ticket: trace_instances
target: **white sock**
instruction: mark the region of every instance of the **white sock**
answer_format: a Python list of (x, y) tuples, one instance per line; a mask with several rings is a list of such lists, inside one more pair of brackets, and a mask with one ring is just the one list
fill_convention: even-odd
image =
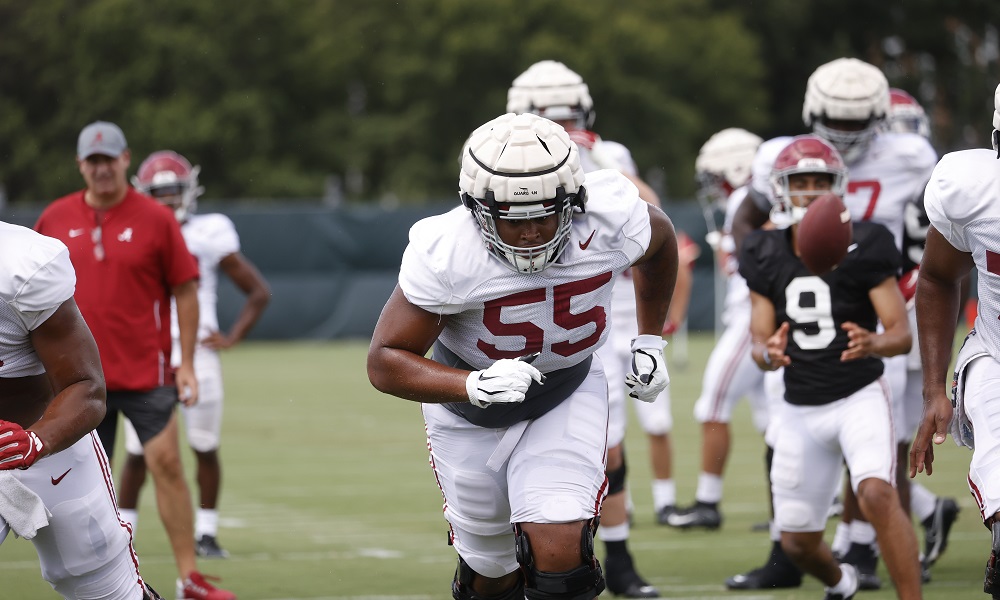
[(721, 476), (702, 472), (699, 475), (696, 493), (695, 497), (697, 501), (707, 503), (718, 503), (722, 498), (723, 484)]
[(856, 519), (849, 524), (849, 537), (851, 542), (869, 546), (875, 544), (876, 536), (874, 528), (870, 523)]
[(854, 574), (854, 570), (844, 565), (840, 565), (840, 568), (842, 576), (837, 584), (831, 588), (827, 588), (831, 594), (839, 594), (845, 596), (850, 592), (855, 589), (856, 585)]
[(769, 521), (769, 535), (772, 542), (780, 542), (781, 538), (781, 532), (773, 519)]
[(136, 535), (136, 529), (138, 518), (138, 513), (137, 509), (127, 509), (119, 508), (118, 510), (121, 520), (129, 524), (132, 531), (133, 540)]
[(655, 479), (652, 483), (652, 490), (654, 509), (658, 512), (663, 508), (667, 506), (672, 506), (676, 505), (676, 489), (675, 482), (671, 479)]
[(602, 541), (607, 542), (611, 542), (627, 540), (629, 536), (629, 525), (627, 521), (625, 523), (614, 526), (602, 526), (598, 528), (598, 538)]
[(937, 497), (929, 490), (920, 484), (911, 481), (910, 493), (911, 511), (918, 522), (922, 522), (932, 515), (935, 508)]
[(218, 512), (214, 509), (207, 509), (199, 508), (196, 513), (195, 528), (195, 538), (198, 539), (205, 535), (213, 536), (217, 536), (218, 526)]
[(842, 555), (846, 553), (850, 546), (849, 528), (850, 529), (849, 523), (843, 521), (839, 521), (836, 526), (835, 533), (830, 546), (833, 553)]

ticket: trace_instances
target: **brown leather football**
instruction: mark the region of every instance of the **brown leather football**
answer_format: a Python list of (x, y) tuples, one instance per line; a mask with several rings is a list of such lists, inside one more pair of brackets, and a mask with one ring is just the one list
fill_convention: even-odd
[(796, 237), (797, 250), (800, 258), (809, 271), (815, 275), (822, 275), (834, 269), (846, 256), (853, 237), (853, 230), (850, 214), (840, 197), (828, 192), (812, 201), (798, 226)]

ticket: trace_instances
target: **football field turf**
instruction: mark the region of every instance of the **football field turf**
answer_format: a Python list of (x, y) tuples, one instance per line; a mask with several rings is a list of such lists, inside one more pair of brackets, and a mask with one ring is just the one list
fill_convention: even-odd
[[(237, 593), (241, 600), (447, 600), (456, 555), (446, 544), (446, 524), (441, 515), (442, 499), (429, 469), (419, 405), (377, 393), (368, 382), (365, 366), (367, 341), (324, 343), (247, 343), (224, 354), (227, 399), (222, 450), (224, 473), (219, 541), (233, 554), (228, 560), (199, 562), (202, 572), (223, 578), (220, 585)], [(734, 415), (734, 438), (725, 483), (721, 530), (680, 532), (654, 524), (645, 441), (632, 416), (628, 435), (629, 481), (636, 514), (630, 545), (641, 573), (668, 598), (753, 600), (823, 598), (822, 585), (810, 578), (796, 590), (731, 592), (724, 588), (725, 577), (761, 565), (770, 546), (766, 533), (752, 531), (752, 526), (767, 519), (762, 439), (751, 426), (745, 401)], [(956, 497), (962, 509), (946, 552), (933, 569), (933, 581), (924, 588), (926, 599), (982, 599), (983, 570), (991, 538), (981, 523), (965, 482), (970, 452), (949, 440), (937, 450), (934, 476), (918, 476), (934, 493)], [(687, 366), (671, 364), (675, 480), (680, 504), (692, 502), (698, 472), (700, 431), (691, 414), (713, 339), (709, 333), (690, 336)], [(144, 577), (167, 598), (173, 598), (175, 567), (156, 509), (151, 482), (146, 482), (135, 544)], [(0, 599), (54, 598), (54, 594), (41, 577), (32, 545), (11, 535), (0, 548)], [(857, 599), (876, 600), (896, 597), (882, 563), (883, 590), (858, 593)], [(191, 481), (190, 451), (184, 451)]]

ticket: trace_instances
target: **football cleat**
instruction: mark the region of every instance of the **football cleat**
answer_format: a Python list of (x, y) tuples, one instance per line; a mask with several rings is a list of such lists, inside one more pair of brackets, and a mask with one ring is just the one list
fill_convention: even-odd
[(1000, 600), (1000, 564), (998, 564), (998, 557), (1000, 557), (1000, 522), (994, 522), (992, 525), (992, 549), (986, 566), (984, 584), (984, 592), (991, 595), (994, 600)]
[(674, 505), (666, 505), (656, 511), (656, 520), (659, 525), (669, 525), (668, 521), (670, 517), (678, 512), (678, 508)]
[[(177, 600), (236, 600), (236, 595), (229, 591), (217, 588), (207, 581), (207, 577), (196, 571), (192, 571), (186, 580), (177, 580), (177, 592), (176, 596)], [(219, 578), (211, 577), (209, 578), (217, 580)]]
[(715, 503), (707, 503), (696, 501), (695, 504), (687, 508), (677, 510), (672, 514), (667, 517), (667, 525), (680, 529), (703, 528), (712, 530), (717, 529), (721, 526), (722, 520), (722, 516)]
[(878, 556), (875, 545), (852, 543), (842, 560), (843, 564), (853, 565), (857, 569), (858, 584), (859, 590), (877, 590), (882, 588), (882, 581), (877, 574)]
[(215, 536), (205, 534), (196, 540), (196, 552), (198, 556), (213, 559), (229, 558), (229, 552), (220, 547)]
[(934, 564), (947, 547), (950, 530), (958, 515), (960, 509), (953, 498), (938, 498), (935, 503), (934, 512), (922, 522), (925, 532), (924, 562), (929, 566)]
[(793, 564), (781, 548), (780, 542), (772, 542), (772, 550), (765, 565), (745, 573), (735, 575), (727, 579), (725, 584), (728, 589), (735, 590), (747, 590), (796, 588), (801, 586), (803, 575), (801, 570)]
[(854, 597), (859, 589), (859, 579), (856, 571), (852, 565), (842, 565), (842, 569), (843, 577), (851, 577), (853, 580), (853, 590), (848, 593), (833, 593), (830, 588), (826, 588), (826, 592), (824, 600), (849, 600)]
[(623, 556), (607, 556), (604, 562), (604, 573), (607, 584), (607, 588), (612, 594), (626, 598), (660, 598), (659, 591), (640, 577), (634, 566), (631, 556), (627, 554)]

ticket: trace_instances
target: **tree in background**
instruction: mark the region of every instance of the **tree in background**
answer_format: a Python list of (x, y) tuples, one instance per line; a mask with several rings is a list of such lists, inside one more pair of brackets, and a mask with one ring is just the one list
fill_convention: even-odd
[(0, 181), (13, 203), (43, 203), (78, 186), (78, 176), (68, 158), (82, 123), (108, 119), (127, 129), (136, 156), (166, 146), (198, 159), (207, 172), (205, 183), (212, 197), (408, 202), (453, 198), (454, 169), (465, 134), (477, 124), (503, 112), (505, 91), (514, 77), (534, 61), (547, 58), (563, 61), (586, 79), (594, 96), (601, 132), (630, 146), (647, 179), (658, 182), (668, 198), (692, 197), (695, 154), (705, 138), (722, 127), (739, 126), (764, 135), (802, 131), (799, 113), (806, 79), (815, 66), (840, 55), (856, 55), (885, 68), (893, 84), (908, 89), (931, 110), (940, 149), (983, 144), (980, 121), (999, 75), (995, 27), (999, 4), (991, 0), (913, 0), (876, 6), (860, 0), (800, 2), (793, 0), (634, 0), (630, 2), (557, 0), (470, 2), (466, 0), (360, 0), (294, 1), (100, 0), (54, 3), (0, 0)]

